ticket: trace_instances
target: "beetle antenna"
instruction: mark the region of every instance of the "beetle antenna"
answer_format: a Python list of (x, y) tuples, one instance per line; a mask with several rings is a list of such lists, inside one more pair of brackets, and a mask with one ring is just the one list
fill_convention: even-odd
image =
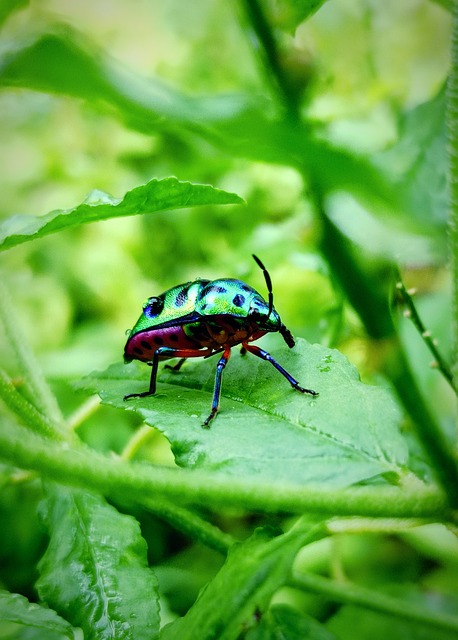
[(272, 284), (270, 276), (267, 270), (262, 262), (256, 255), (252, 254), (252, 256), (257, 264), (262, 270), (264, 275), (268, 291), (269, 309), (268, 318), (272, 312), (273, 306), (273, 299)]

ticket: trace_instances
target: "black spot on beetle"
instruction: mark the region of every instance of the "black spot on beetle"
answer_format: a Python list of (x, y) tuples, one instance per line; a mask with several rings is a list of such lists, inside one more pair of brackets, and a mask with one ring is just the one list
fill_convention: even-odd
[(220, 285), (215, 285), (217, 286), (213, 286), (208, 289), (207, 288), (206, 294), (210, 293), (223, 294), (227, 292), (227, 289), (224, 287)]
[(156, 336), (154, 339), (155, 344), (159, 345), (163, 345), (164, 341), (162, 337)]
[(144, 354), (142, 349), (138, 347), (134, 347), (133, 351), (137, 354), (140, 355)]
[(164, 307), (164, 299), (161, 297), (152, 297), (148, 299), (147, 303), (144, 308), (144, 313), (147, 317), (152, 318), (158, 316), (162, 311)]
[(140, 344), (141, 344), (142, 347), (148, 350), (152, 349), (151, 348), (151, 344), (148, 342), (144, 340), (142, 340)]
[(178, 342), (179, 339), (177, 334), (173, 334), (173, 333), (169, 335), (169, 339), (173, 342)]
[(185, 287), (180, 290), (175, 299), (175, 306), (180, 307), (184, 305), (188, 298), (188, 293), (189, 287)]
[(242, 307), (244, 305), (245, 301), (246, 300), (244, 296), (240, 294), (236, 294), (233, 299), (232, 301), (234, 305), (238, 307)]

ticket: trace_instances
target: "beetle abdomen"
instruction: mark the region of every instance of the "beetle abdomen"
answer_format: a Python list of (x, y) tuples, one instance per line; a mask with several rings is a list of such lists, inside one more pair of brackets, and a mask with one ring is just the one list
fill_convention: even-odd
[(146, 362), (151, 361), (155, 352), (159, 347), (164, 346), (176, 349), (200, 349), (201, 345), (195, 340), (184, 333), (182, 326), (172, 326), (158, 329), (145, 330), (137, 333), (129, 339), (125, 347), (124, 358), (126, 362), (136, 359)]

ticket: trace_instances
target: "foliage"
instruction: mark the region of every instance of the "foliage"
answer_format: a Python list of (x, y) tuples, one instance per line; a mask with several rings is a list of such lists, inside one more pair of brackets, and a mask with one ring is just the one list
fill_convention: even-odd
[[(416, 0), (400, 3), (301, 0), (179, 3), (175, 0), (81, 4), (47, 1), (38, 6), (15, 0), (2, 6), (0, 161), (2, 188), (0, 318), (5, 337), (1, 344), (0, 515), (0, 638), (314, 638), (323, 640), (372, 637), (453, 638), (458, 630), (456, 587), (458, 479), (455, 420), (456, 358), (451, 327), (456, 266), (458, 144), (456, 140), (458, 42), (453, 3)], [(304, 385), (320, 392), (316, 398), (296, 393), (269, 364), (235, 349), (224, 375), (220, 413), (208, 429), (201, 428), (214, 390), (215, 358), (189, 361), (178, 371), (160, 367), (156, 396), (123, 401), (123, 395), (147, 388), (149, 368), (140, 362), (121, 363), (124, 330), (135, 321), (143, 300), (179, 283), (198, 278), (236, 277), (265, 292), (264, 277), (250, 257), (254, 251), (269, 266), (276, 308), (297, 339), (290, 351), (276, 334), (262, 337), (263, 346)]]

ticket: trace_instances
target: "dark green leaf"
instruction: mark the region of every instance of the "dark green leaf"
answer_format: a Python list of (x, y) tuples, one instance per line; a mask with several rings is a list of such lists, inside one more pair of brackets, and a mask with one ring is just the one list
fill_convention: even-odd
[(0, 591), (0, 620), (1, 626), (0, 633), (0, 637), (5, 638), (16, 637), (12, 634), (18, 628), (18, 633), (17, 637), (26, 637), (18, 634), (21, 628), (21, 634), (25, 627), (27, 631), (27, 638), (31, 640), (35, 639), (60, 640), (64, 638), (75, 639), (75, 635), (73, 627), (53, 610), (36, 604), (30, 603), (24, 596), (17, 594), (13, 594), (6, 591)]
[(285, 582), (289, 575), (294, 557), (303, 545), (322, 536), (319, 526), (306, 532), (293, 530), (288, 533), (272, 539), (267, 530), (258, 530), (246, 541), (233, 546), (224, 565), (215, 577), (201, 592), (196, 602), (184, 617), (165, 627), (161, 635), (161, 640), (173, 640), (177, 638), (181, 640), (208, 640), (212, 639), (225, 640), (236, 638), (251, 625), (258, 612), (266, 608), (272, 596)]
[(171, 443), (178, 465), (218, 470), (237, 475), (254, 475), (259, 478), (305, 483), (329, 483), (343, 487), (381, 474), (401, 475), (407, 460), (406, 445), (399, 431), (400, 416), (391, 395), (384, 389), (362, 383), (355, 368), (338, 351), (300, 341), (295, 349), (289, 350), (285, 347), (272, 351), (272, 355), (304, 385), (319, 392), (319, 397), (315, 398), (298, 393), (267, 363), (249, 354), (244, 356), (234, 353), (225, 371), (220, 412), (208, 430), (201, 427), (202, 423), (209, 413), (213, 389), (216, 359), (186, 363), (179, 372), (162, 370), (156, 396), (123, 401), (124, 394), (147, 390), (149, 369), (141, 363), (117, 364), (102, 373), (94, 373), (77, 385), (99, 394), (104, 402), (123, 409), (139, 411), (146, 423), (162, 431)]
[(50, 536), (49, 546), (39, 565), (40, 576), (37, 587), (40, 598), (77, 626), (83, 628), (86, 637), (94, 639), (110, 638), (143, 639), (152, 637), (159, 630), (159, 616), (156, 578), (146, 564), (146, 544), (141, 535), (138, 523), (131, 516), (122, 515), (98, 496), (77, 490), (52, 489), (48, 491), (45, 519)]
[(166, 210), (201, 205), (234, 204), (244, 202), (239, 196), (215, 188), (211, 186), (179, 181), (173, 177), (160, 180), (154, 179), (127, 192), (122, 199), (115, 198), (101, 191), (93, 191), (85, 202), (71, 209), (53, 211), (41, 217), (17, 215), (5, 220), (0, 227), (0, 249), (7, 249), (21, 243), (82, 224), (118, 217), (149, 213)]
[(300, 613), (296, 610), (284, 605), (273, 605), (262, 618), (260, 624), (248, 632), (246, 636), (246, 640), (282, 640), (286, 639), (291, 640), (336, 640), (336, 636), (329, 631), (322, 625), (311, 617)]

